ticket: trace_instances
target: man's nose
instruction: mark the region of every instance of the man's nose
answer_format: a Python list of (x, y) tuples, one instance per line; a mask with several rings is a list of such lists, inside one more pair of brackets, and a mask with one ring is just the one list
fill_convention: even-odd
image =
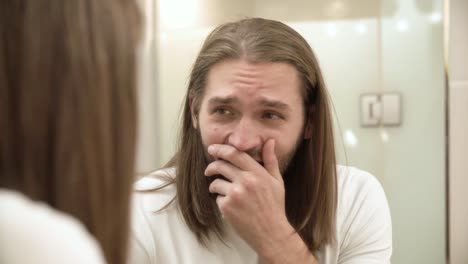
[(227, 139), (227, 144), (233, 146), (240, 151), (248, 152), (252, 156), (255, 158), (260, 158), (261, 154), (260, 153), (262, 144), (262, 138), (260, 134), (261, 132), (259, 128), (255, 126), (254, 122), (246, 118), (242, 118), (236, 125), (230, 134)]

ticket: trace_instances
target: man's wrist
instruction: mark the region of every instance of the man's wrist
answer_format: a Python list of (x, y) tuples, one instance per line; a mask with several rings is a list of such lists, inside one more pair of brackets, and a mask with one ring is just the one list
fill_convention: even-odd
[(303, 263), (318, 264), (318, 262), (310, 251), (305, 243), (293, 227), (289, 223), (284, 227), (283, 231), (280, 231), (278, 236), (273, 238), (268, 245), (260, 249), (259, 255), (261, 259), (261, 264), (274, 264), (279, 263), (283, 264), (290, 263)]

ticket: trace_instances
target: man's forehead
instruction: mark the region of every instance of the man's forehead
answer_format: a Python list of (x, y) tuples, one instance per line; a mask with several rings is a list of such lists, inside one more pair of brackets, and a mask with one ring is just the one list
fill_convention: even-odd
[(217, 81), (221, 80), (230, 81), (236, 80), (242, 83), (250, 84), (255, 83), (260, 79), (265, 83), (265, 81), (272, 80), (269, 84), (273, 84), (279, 82), (297, 82), (299, 79), (299, 73), (295, 67), (288, 63), (282, 62), (272, 62), (250, 63), (244, 60), (226, 60), (212, 66), (209, 72), (208, 79), (213, 81)]
[(245, 95), (256, 98), (263, 94), (266, 98), (258, 98), (259, 102), (264, 105), (282, 105), (275, 101), (279, 101), (288, 100), (297, 96), (302, 97), (301, 88), (301, 83), (299, 79), (297, 70), (292, 66), (286, 63), (262, 63), (252, 64), (247, 62), (230, 60), (218, 64), (213, 67), (209, 74), (205, 94), (209, 94), (209, 97), (223, 97), (216, 100), (223, 99), (233, 101), (232, 94)]

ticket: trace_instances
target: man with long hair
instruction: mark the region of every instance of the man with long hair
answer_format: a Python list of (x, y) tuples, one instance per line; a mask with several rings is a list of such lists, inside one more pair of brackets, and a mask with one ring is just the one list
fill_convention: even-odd
[(392, 249), (391, 223), (388, 205), (382, 187), (373, 176), (357, 169), (336, 165), (330, 101), (318, 63), (309, 45), (297, 32), (280, 22), (256, 18), (220, 25), (208, 36), (194, 64), (191, 74), (184, 106), (177, 153), (164, 168), (136, 182), (137, 194), (135, 198), (133, 231), (135, 240), (132, 251), (134, 263), (389, 263)]

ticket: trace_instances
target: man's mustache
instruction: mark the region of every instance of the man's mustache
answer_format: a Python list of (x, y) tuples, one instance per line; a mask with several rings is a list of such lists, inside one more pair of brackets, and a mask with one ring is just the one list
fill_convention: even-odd
[[(247, 154), (255, 160), (261, 165), (264, 166), (264, 164), (261, 158), (261, 149), (251, 149), (247, 151), (244, 152)], [(230, 182), (231, 181), (224, 176), (220, 174), (216, 174), (218, 175), (214, 175), (207, 177), (205, 177), (207, 181), (208, 186), (217, 179), (219, 179)], [(212, 156), (207, 153), (206, 152), (208, 158), (207, 163), (207, 165), (215, 160)], [(214, 199), (216, 199), (217, 195), (218, 194), (212, 193), (209, 195)], [(230, 161), (225, 161), (228, 162)]]
[[(253, 149), (250, 149), (244, 152), (247, 154), (255, 160), (261, 165), (264, 166), (264, 164), (262, 158), (262, 152), (261, 148), (257, 148)], [(208, 185), (212, 183), (214, 180), (219, 179), (225, 180), (230, 182), (231, 181), (219, 173), (218, 175), (214, 175), (207, 177), (206, 176)], [(214, 158), (205, 151), (206, 163), (207, 165), (217, 159)], [(230, 161), (225, 161), (228, 162)]]
[(247, 154), (258, 162), (261, 163), (262, 163), (262, 149), (251, 149), (244, 152)]

